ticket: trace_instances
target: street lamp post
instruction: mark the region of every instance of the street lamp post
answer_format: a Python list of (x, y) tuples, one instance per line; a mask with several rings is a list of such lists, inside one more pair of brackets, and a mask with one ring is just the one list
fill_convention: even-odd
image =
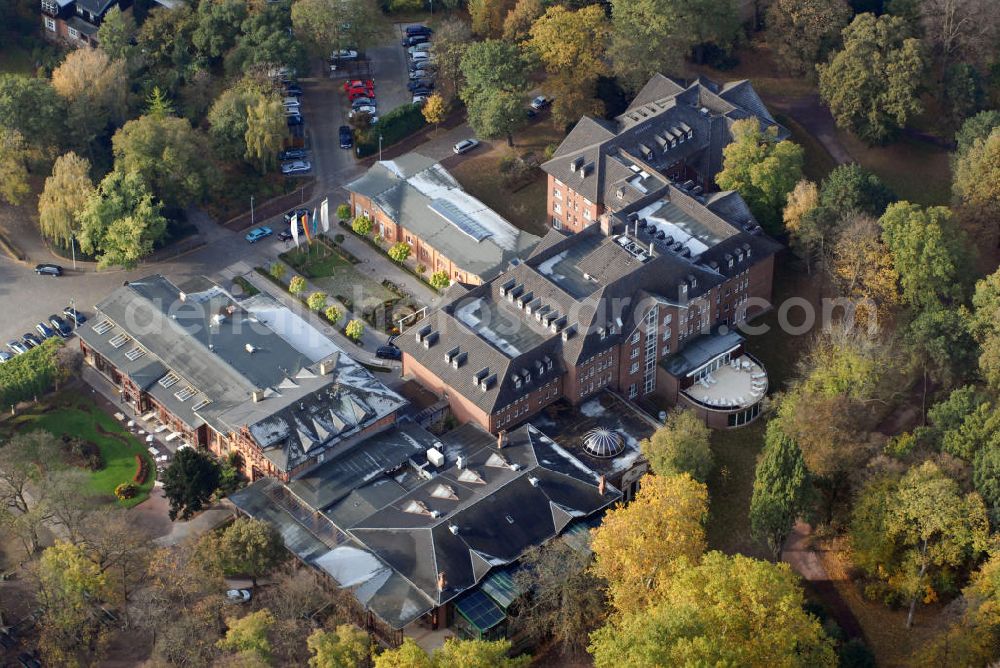
[(252, 194), (250, 198), (251, 214), (251, 225), (252, 227), (255, 223), (254, 204), (254, 197)]
[[(75, 299), (70, 297), (70, 307), (73, 313), (76, 314), (75, 303)], [(76, 315), (70, 319), (74, 320), (73, 321), (73, 330), (76, 331), (78, 324)]]
[(75, 235), (71, 235), (71, 246), (73, 266), (74, 272), (77, 268), (75, 253)]
[(379, 160), (381, 163), (382, 159), (382, 146), (383, 136), (380, 132), (379, 139)]

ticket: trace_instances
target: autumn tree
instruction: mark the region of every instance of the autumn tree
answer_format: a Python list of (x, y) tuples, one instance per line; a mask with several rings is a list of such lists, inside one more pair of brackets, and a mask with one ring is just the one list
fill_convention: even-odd
[(985, 139), (977, 139), (964, 151), (957, 154), (954, 164), (953, 190), (957, 199), (971, 209), (981, 211), (994, 218), (1000, 214), (1000, 127), (995, 127)]
[(375, 668), (434, 668), (434, 664), (427, 652), (410, 637), (404, 637), (403, 642), (399, 647), (385, 651), (375, 656), (373, 664)]
[(460, 91), (460, 97), (467, 106), (469, 122), (478, 135), (487, 138), (507, 137), (508, 145), (513, 146), (513, 133), (524, 124), (523, 97), (528, 85), (526, 76), (527, 64), (519, 47), (499, 40), (489, 40), (469, 45), (461, 61), (461, 69), (465, 79), (465, 85)]
[(850, 5), (844, 0), (774, 0), (767, 11), (767, 43), (774, 48), (777, 62), (789, 73), (799, 75), (810, 73), (817, 62), (824, 59), (827, 53), (837, 44), (842, 30), (850, 21), (852, 14)]
[(366, 665), (371, 655), (373, 643), (368, 634), (356, 626), (348, 624), (342, 624), (332, 631), (316, 630), (307, 638), (307, 645), (312, 655), (309, 660), (309, 668), (345, 668)]
[(371, 218), (365, 215), (358, 215), (352, 222), (352, 230), (360, 236), (366, 237), (371, 233), (373, 225)]
[(526, 668), (531, 662), (530, 656), (522, 655), (512, 658), (508, 656), (511, 646), (510, 640), (464, 640), (452, 637), (445, 640), (445, 644), (436, 649), (431, 656), (411, 639), (407, 637), (399, 648), (383, 652), (375, 658), (374, 668), (419, 668), (450, 667), (477, 668)]
[(28, 143), (19, 131), (0, 127), (0, 199), (14, 205), (20, 204), (29, 193), (31, 189), (28, 180), (28, 162), (32, 152)]
[(692, 666), (697, 665), (834, 667), (838, 664), (833, 644), (817, 619), (803, 609), (805, 600), (798, 578), (785, 563), (773, 564), (739, 555), (727, 556), (717, 551), (706, 554), (699, 565), (684, 569), (664, 581), (660, 600), (649, 609), (633, 611), (591, 635), (590, 651), (598, 668), (641, 668), (647, 666)]
[(951, 211), (945, 207), (924, 207), (904, 201), (890, 205), (879, 221), (883, 231), (882, 238), (891, 255), (894, 268), (898, 275), (903, 298), (909, 304), (921, 307), (941, 302), (950, 303), (961, 299), (966, 291), (965, 277), (968, 258), (961, 236), (953, 223)]
[(44, 612), (40, 623), (41, 629), (40, 646), (44, 660), (53, 665), (75, 665), (100, 657), (108, 640), (107, 633), (94, 607), (107, 600), (109, 590), (107, 578), (87, 556), (82, 546), (57, 540), (54, 545), (43, 552), (37, 566), (36, 574), (38, 598)]
[(247, 663), (251, 664), (256, 660), (267, 662), (271, 657), (272, 645), (267, 635), (275, 622), (273, 614), (265, 608), (248, 614), (240, 618), (232, 617), (226, 619), (227, 630), (225, 636), (215, 644), (221, 649), (234, 652), (240, 657), (241, 663)]
[(1000, 271), (996, 271), (978, 282), (973, 297), (973, 308), (970, 323), (970, 331), (981, 347), (979, 362), (980, 372), (990, 387), (995, 390), (1000, 389), (1000, 326), (996, 325), (1000, 322)]
[(98, 49), (73, 49), (60, 66), (52, 72), (52, 86), (68, 105), (68, 128), (78, 147), (85, 148), (101, 134), (109, 124), (115, 124), (124, 118), (127, 110), (127, 100), (129, 81), (124, 60), (111, 60), (104, 50)]
[(925, 40), (930, 46), (942, 71), (947, 70), (950, 63), (960, 60), (972, 63), (983, 63), (996, 56), (1000, 37), (1000, 18), (993, 3), (988, 0), (922, 0), (919, 4), (919, 17)]
[(209, 169), (202, 136), (186, 119), (169, 116), (144, 115), (128, 122), (115, 134), (112, 141), (117, 169), (137, 175), (169, 209), (181, 209), (201, 201), (206, 192)]
[(875, 318), (874, 323), (886, 322), (893, 309), (902, 302), (898, 286), (899, 276), (893, 264), (892, 257), (882, 239), (882, 231), (877, 221), (865, 215), (851, 214), (845, 221), (831, 252), (830, 272), (843, 295), (854, 300), (854, 322), (874, 324), (868, 318)]
[(440, 124), (446, 120), (450, 111), (448, 102), (444, 99), (440, 93), (435, 93), (428, 97), (422, 109), (422, 114), (427, 122), (435, 125), (435, 131), (439, 128)]
[(374, 8), (375, 4), (361, 0), (294, 0), (291, 9), (291, 22), (296, 35), (302, 35), (307, 41), (312, 52), (317, 55), (328, 55), (333, 49), (348, 48), (365, 48), (374, 44), (380, 34), (382, 23)]
[(289, 292), (297, 296), (302, 294), (308, 286), (304, 278), (300, 276), (293, 276), (289, 283)]
[(804, 155), (802, 147), (788, 140), (777, 140), (777, 128), (762, 129), (757, 118), (751, 118), (734, 122), (731, 131), (734, 140), (723, 149), (724, 162), (722, 171), (715, 178), (720, 188), (737, 191), (746, 201), (757, 220), (770, 231), (778, 231), (788, 195), (802, 178)]
[(218, 486), (220, 473), (218, 464), (210, 457), (192, 448), (186, 448), (178, 451), (163, 474), (163, 491), (170, 504), (169, 515), (171, 520), (175, 520), (179, 515), (184, 521), (202, 509)]
[(67, 468), (49, 471), (42, 481), (40, 489), (36, 492), (45, 504), (49, 521), (60, 529), (61, 534), (68, 538), (70, 542), (79, 543), (83, 537), (83, 533), (88, 520), (98, 506), (97, 496), (90, 487), (90, 477), (87, 471), (74, 468)]
[(359, 342), (363, 337), (365, 329), (364, 323), (361, 320), (353, 319), (347, 323), (344, 330), (346, 336), (356, 342)]
[(410, 245), (405, 242), (398, 242), (390, 247), (387, 252), (390, 258), (396, 262), (401, 264), (409, 257), (411, 250)]
[(705, 548), (704, 522), (707, 515), (707, 489), (686, 474), (676, 476), (647, 475), (642, 481), (639, 491), (631, 504), (617, 507), (607, 512), (600, 526), (592, 531), (592, 546), (595, 556), (594, 572), (607, 581), (609, 598), (621, 614), (642, 609), (659, 600), (663, 586), (678, 571), (698, 561)]
[(274, 95), (260, 98), (255, 104), (247, 108), (247, 127), (245, 135), (246, 156), (263, 174), (277, 163), (277, 155), (283, 146), (288, 133), (281, 101)]
[(809, 474), (799, 446), (781, 430), (779, 422), (772, 420), (768, 425), (765, 437), (765, 444), (757, 462), (749, 515), (752, 535), (768, 546), (775, 561), (780, 558), (782, 547), (797, 519), (806, 512), (811, 499)]
[(468, 7), (473, 33), (485, 38), (497, 38), (502, 37), (504, 21), (509, 12), (515, 7), (515, 0), (469, 0)]
[(451, 281), (446, 271), (439, 271), (432, 274), (429, 280), (431, 286), (439, 290), (443, 290), (451, 285)]
[(678, 410), (670, 413), (665, 424), (648, 439), (644, 439), (640, 444), (642, 452), (657, 475), (668, 476), (686, 473), (699, 482), (705, 483), (713, 467), (713, 457), (710, 446), (710, 431), (701, 418), (693, 411)]
[(86, 206), (78, 213), (80, 245), (85, 253), (96, 256), (101, 267), (116, 266), (133, 269), (142, 258), (151, 253), (155, 244), (163, 239), (166, 232), (167, 223), (161, 212), (161, 206), (154, 198), (149, 188), (139, 174), (115, 170), (108, 174), (86, 200)]
[(920, 41), (910, 35), (906, 23), (901, 17), (864, 13), (858, 15), (842, 32), (843, 48), (831, 55), (827, 63), (818, 65), (820, 94), (830, 109), (839, 127), (850, 131), (869, 144), (882, 144), (891, 139), (899, 129), (923, 109), (918, 94), (925, 68)]
[(529, 39), (532, 26), (545, 12), (545, 7), (541, 0), (517, 0), (515, 6), (507, 14), (503, 23), (503, 39), (510, 42), (521, 42)]
[(531, 550), (522, 557), (521, 566), (514, 578), (518, 589), (527, 593), (518, 606), (518, 612), (512, 621), (515, 630), (538, 642), (551, 637), (564, 657), (581, 656), (586, 648), (588, 634), (601, 625), (606, 616), (607, 603), (603, 583), (591, 570), (592, 556), (588, 550), (571, 547), (566, 541), (554, 540)]

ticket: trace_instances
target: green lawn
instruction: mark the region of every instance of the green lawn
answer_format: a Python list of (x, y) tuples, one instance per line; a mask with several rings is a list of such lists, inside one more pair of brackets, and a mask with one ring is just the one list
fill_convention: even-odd
[(351, 267), (351, 262), (334, 249), (322, 243), (318, 242), (279, 255), (280, 258), (305, 277), (311, 279), (332, 276), (340, 270)]
[(924, 205), (948, 205), (951, 200), (951, 180), (950, 153), (941, 147), (903, 137), (885, 147), (869, 147), (856, 138), (845, 132), (838, 132), (840, 139), (855, 160), (878, 175), (881, 180), (895, 192), (900, 199)]
[[(399, 295), (357, 270), (351, 261), (344, 256), (330, 243), (317, 242), (306, 248), (290, 251), (279, 255), (280, 258), (330, 296), (335, 297), (359, 315), (364, 307), (370, 308), (379, 306), (388, 301), (399, 300)], [(286, 277), (285, 285), (290, 277)]]
[(57, 436), (67, 434), (98, 444), (105, 464), (103, 469), (91, 473), (91, 488), (96, 493), (113, 499), (114, 489), (120, 483), (132, 480), (136, 470), (135, 454), (139, 454), (146, 460), (150, 473), (146, 482), (139, 487), (139, 492), (135, 498), (121, 503), (126, 507), (136, 506), (147, 498), (155, 480), (155, 465), (141, 441), (127, 431), (125, 427), (86, 398), (78, 397), (68, 400), (64, 395), (54, 407), (41, 413), (20, 416), (15, 422), (16, 431), (43, 429)]

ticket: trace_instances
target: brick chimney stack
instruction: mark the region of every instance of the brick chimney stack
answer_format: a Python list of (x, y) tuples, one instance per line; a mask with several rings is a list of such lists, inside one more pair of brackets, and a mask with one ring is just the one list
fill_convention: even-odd
[(443, 591), (446, 585), (446, 577), (444, 571), (438, 573), (437, 582), (437, 587), (439, 592)]
[(506, 430), (499, 430), (497, 437), (497, 445), (498, 449), (502, 449), (506, 444)]
[(602, 497), (605, 493), (606, 485), (606, 477), (602, 473), (599, 480), (599, 493)]

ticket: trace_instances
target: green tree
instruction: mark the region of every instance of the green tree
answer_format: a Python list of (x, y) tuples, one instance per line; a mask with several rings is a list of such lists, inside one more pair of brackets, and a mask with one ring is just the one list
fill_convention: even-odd
[(31, 349), (26, 353), (17, 356), (0, 366), (0, 406), (11, 407), (22, 401), (36, 399), (59, 384), (67, 374), (66, 368), (61, 363), (57, 352), (63, 344), (59, 339), (49, 339), (40, 346)]
[(246, 139), (248, 124), (248, 109), (260, 103), (267, 96), (263, 85), (255, 79), (245, 78), (226, 89), (216, 98), (208, 113), (209, 133), (216, 151), (220, 157), (229, 160), (238, 160), (244, 158), (248, 152)]
[[(628, 88), (636, 90), (654, 74), (679, 72), (684, 58), (694, 50), (701, 51), (701, 45), (712, 43), (727, 51), (738, 38), (741, 28), (735, 3), (729, 0), (611, 0), (612, 29), (612, 49), (615, 71)], [(695, 59), (700, 61), (700, 53), (695, 53)]]
[(432, 274), (429, 280), (430, 285), (438, 290), (442, 290), (450, 286), (451, 282), (447, 272), (443, 271), (439, 271)]
[(353, 319), (346, 324), (344, 332), (347, 337), (355, 341), (360, 341), (364, 333), (365, 329), (364, 323), (361, 320)]
[(97, 37), (101, 48), (111, 60), (122, 60), (127, 63), (131, 62), (135, 49), (133, 41), (137, 33), (137, 26), (132, 12), (124, 12), (116, 5), (107, 12), (101, 22)]
[(78, 49), (70, 52), (62, 64), (52, 72), (52, 87), (66, 102), (68, 110), (67, 127), (78, 148), (86, 148), (97, 138), (103, 134), (108, 125), (120, 122), (126, 116), (129, 81), (124, 60), (112, 60), (102, 49)]
[(307, 287), (307, 284), (304, 278), (300, 276), (293, 276), (290, 281), (288, 289), (290, 293), (297, 296), (304, 292)]
[(473, 42), (469, 24), (457, 18), (448, 18), (438, 25), (434, 34), (434, 53), (437, 61), (438, 71), (437, 82), (442, 95), (450, 100), (457, 96), (462, 82), (462, 71), (461, 62), (466, 50)]
[(48, 79), (10, 74), (0, 74), (0, 127), (19, 132), (24, 137), (30, 138), (33, 145), (52, 151), (61, 144), (66, 134), (66, 102), (56, 91)]
[(327, 304), (327, 293), (320, 291), (316, 291), (309, 295), (307, 299), (307, 304), (310, 309), (318, 312), (324, 310)]
[(85, 253), (96, 256), (101, 267), (116, 266), (133, 269), (142, 258), (152, 252), (154, 245), (165, 237), (167, 224), (160, 212), (160, 206), (139, 174), (115, 170), (107, 175), (87, 199), (84, 207), (77, 215), (81, 248)]
[(705, 483), (713, 467), (713, 457), (710, 445), (710, 430), (694, 411), (677, 410), (670, 413), (664, 426), (659, 429), (648, 439), (644, 439), (640, 444), (642, 452), (657, 475), (668, 476), (686, 473), (699, 482)]
[(621, 614), (643, 609), (659, 600), (662, 588), (677, 572), (698, 561), (705, 549), (704, 523), (707, 516), (707, 491), (704, 485), (695, 481), (687, 473), (676, 476), (647, 475), (643, 478), (639, 491), (629, 506), (618, 506), (606, 513), (600, 526), (592, 531), (592, 546), (595, 556), (594, 572), (607, 581), (609, 598)]
[(326, 308), (324, 312), (324, 315), (329, 322), (333, 324), (337, 324), (343, 317), (342, 311), (335, 305), (331, 305)]
[(403, 643), (399, 647), (382, 652), (374, 658), (374, 668), (435, 668), (431, 658), (426, 651), (422, 648), (410, 637), (404, 637)]
[(810, 500), (810, 478), (799, 446), (781, 430), (779, 421), (773, 419), (768, 425), (765, 438), (765, 444), (757, 462), (749, 515), (752, 534), (757, 540), (767, 544), (775, 561), (780, 558), (782, 548), (796, 520), (807, 511)]
[(364, 237), (368, 236), (371, 232), (373, 224), (371, 219), (367, 216), (362, 214), (357, 216), (352, 223), (352, 230), (357, 234)]
[(773, 564), (739, 555), (727, 556), (717, 551), (704, 555), (701, 564), (681, 571), (664, 582), (662, 601), (647, 610), (635, 611), (593, 633), (590, 648), (597, 668), (638, 668), (648, 666), (759, 666), (770, 665), (832, 668), (837, 665), (833, 644), (817, 619), (803, 609), (805, 601), (798, 578), (785, 563)]
[(28, 180), (28, 162), (31, 151), (28, 143), (19, 131), (0, 127), (0, 198), (11, 204), (17, 205), (21, 203), (31, 190)]
[(1000, 127), (1000, 110), (987, 110), (979, 113), (967, 119), (956, 133), (955, 138), (957, 146), (955, 154), (956, 158), (965, 154), (979, 140), (986, 140), (994, 129)]
[(268, 634), (275, 623), (274, 615), (266, 608), (248, 614), (241, 618), (230, 617), (226, 619), (227, 630), (225, 636), (216, 643), (220, 649), (236, 652), (248, 662), (257, 659), (268, 661), (271, 655), (272, 647)]
[(37, 594), (42, 610), (40, 646), (44, 660), (52, 665), (77, 665), (100, 658), (106, 639), (106, 633), (94, 606), (107, 600), (110, 591), (107, 578), (95, 563), (87, 557), (83, 546), (61, 541), (57, 542), (42, 553), (37, 570)]
[(158, 86), (154, 86), (152, 90), (146, 99), (146, 114), (160, 121), (165, 117), (174, 115), (174, 110), (172, 102), (169, 98)]
[[(989, 510), (991, 518), (995, 524), (1000, 518), (1000, 440), (994, 435), (996, 431), (991, 431), (983, 446), (975, 454), (972, 462), (973, 466), (973, 481), (976, 491), (981, 495)], [(995, 419), (993, 427), (997, 426)]]
[(247, 110), (247, 128), (245, 136), (246, 148), (246, 157), (264, 173), (277, 163), (277, 155), (283, 146), (288, 134), (286, 121), (280, 100), (273, 96), (262, 98)]
[(279, 261), (273, 261), (268, 269), (269, 275), (277, 281), (281, 281), (287, 273), (287, 268), (285, 264)]
[(787, 140), (777, 141), (776, 128), (761, 129), (759, 122), (755, 117), (734, 122), (731, 129), (734, 140), (723, 149), (724, 160), (723, 169), (715, 178), (720, 188), (737, 191), (746, 201), (757, 220), (766, 228), (773, 232), (779, 231), (782, 214), (789, 194), (802, 177), (804, 151), (799, 145)]
[(374, 3), (368, 3), (363, 0), (294, 0), (291, 9), (291, 19), (295, 34), (305, 37), (313, 54), (328, 56), (332, 50), (343, 48), (363, 48), (373, 45), (380, 36), (382, 21), (373, 12)]
[(351, 209), (349, 204), (344, 203), (337, 206), (336, 210), (336, 214), (337, 218), (341, 221), (345, 221), (349, 219), (351, 214)]
[(184, 521), (201, 510), (217, 488), (220, 480), (220, 468), (215, 460), (193, 448), (186, 448), (178, 451), (170, 464), (163, 473), (163, 491), (170, 504), (169, 515), (171, 520), (175, 520), (179, 515)]
[(450, 638), (430, 656), (410, 638), (406, 638), (399, 648), (381, 653), (375, 659), (373, 668), (526, 668), (530, 663), (530, 657), (524, 655), (513, 658), (508, 657), (511, 645), (509, 640), (488, 641), (484, 640), (462, 640), (455, 638)]
[(195, 19), (196, 25), (191, 35), (191, 41), (199, 56), (208, 64), (218, 62), (236, 43), (240, 35), (240, 26), (246, 18), (248, 10), (247, 3), (242, 0), (216, 0), (216, 1), (198, 3)]
[(931, 426), (919, 428), (918, 433), (922, 440), (929, 441), (935, 448), (969, 461), (978, 448), (986, 442), (990, 433), (996, 426), (991, 424), (995, 414), (989, 400), (976, 386), (966, 385), (951, 392), (948, 397), (932, 406), (926, 413)]
[(220, 565), (224, 574), (249, 576), (256, 587), (257, 579), (272, 571), (286, 559), (287, 555), (282, 537), (270, 523), (250, 518), (240, 517), (235, 520), (222, 531), (217, 544)]
[(551, 638), (563, 656), (570, 657), (582, 655), (586, 649), (588, 634), (601, 625), (606, 617), (605, 611), (607, 606), (603, 583), (591, 570), (592, 557), (589, 550), (575, 549), (563, 540), (553, 540), (526, 553), (522, 558), (520, 568), (514, 578), (517, 589), (529, 593), (519, 602), (517, 615), (512, 619), (514, 632), (523, 634), (536, 642)]
[(858, 15), (843, 31), (843, 48), (832, 55), (827, 63), (818, 65), (820, 94), (829, 107), (839, 127), (852, 132), (871, 145), (885, 143), (914, 116), (923, 110), (918, 95), (925, 68), (920, 42), (909, 35), (909, 28), (904, 20), (895, 16), (864, 13)]
[(398, 263), (402, 264), (409, 256), (411, 252), (411, 246), (405, 242), (398, 242), (391, 247), (390, 247), (387, 253), (391, 259)]
[(877, 218), (883, 214), (887, 206), (896, 201), (895, 195), (875, 174), (855, 163), (836, 166), (821, 183), (820, 204), (834, 213), (840, 219), (851, 213), (863, 213)]
[(513, 146), (513, 133), (525, 125), (525, 117), (523, 107), (523, 96), (518, 93), (499, 90), (483, 92), (477, 95), (464, 97), (468, 111), (468, 122), (478, 135), (488, 139), (506, 137), (508, 146)]
[(837, 45), (841, 32), (851, 19), (852, 11), (846, 0), (775, 0), (767, 10), (767, 41), (774, 49), (777, 63), (789, 73), (799, 75), (806, 74), (812, 71), (816, 63), (825, 58), (830, 49)]
[(974, 141), (970, 147), (956, 157), (954, 164), (953, 190), (957, 199), (970, 208), (982, 210), (995, 217), (1000, 214), (1000, 127), (993, 129), (989, 136), (984, 139)]
[(165, 206), (172, 209), (182, 209), (203, 200), (206, 191), (210, 166), (205, 154), (203, 136), (185, 119), (169, 116), (144, 115), (128, 122), (115, 134), (112, 140), (117, 169), (140, 177)]
[(512, 133), (525, 123), (523, 108), (523, 95), (527, 88), (526, 70), (527, 64), (519, 47), (499, 40), (489, 40), (469, 45), (461, 59), (461, 70), (466, 82), (459, 94), (468, 109), (469, 123), (479, 135), (488, 138), (507, 137), (508, 145), (513, 145)]
[(196, 50), (192, 43), (192, 34), (198, 25), (191, 5), (184, 4), (170, 8), (159, 6), (153, 8), (148, 14), (139, 29), (137, 37), (137, 51), (142, 54), (142, 60), (148, 79), (168, 91), (175, 91), (184, 81), (193, 68), (196, 55)]
[(911, 305), (927, 306), (942, 302), (950, 303), (961, 299), (966, 290), (965, 281), (968, 265), (968, 259), (960, 234), (953, 223), (951, 211), (944, 207), (923, 207), (903, 201), (890, 205), (880, 220), (883, 241), (891, 254), (894, 268), (898, 274), (904, 299)]
[(366, 665), (370, 657), (373, 644), (367, 633), (354, 625), (344, 624), (336, 627), (334, 631), (315, 630), (307, 639), (307, 646), (312, 655), (309, 660), (309, 668), (352, 668), (359, 666)]
[(926, 400), (930, 379), (946, 388), (953, 387), (960, 380), (968, 376), (975, 368), (978, 349), (969, 331), (967, 319), (963, 312), (956, 309), (939, 305), (931, 305), (919, 311), (907, 326), (904, 335), (904, 342), (923, 376), (922, 415), (926, 412)]

